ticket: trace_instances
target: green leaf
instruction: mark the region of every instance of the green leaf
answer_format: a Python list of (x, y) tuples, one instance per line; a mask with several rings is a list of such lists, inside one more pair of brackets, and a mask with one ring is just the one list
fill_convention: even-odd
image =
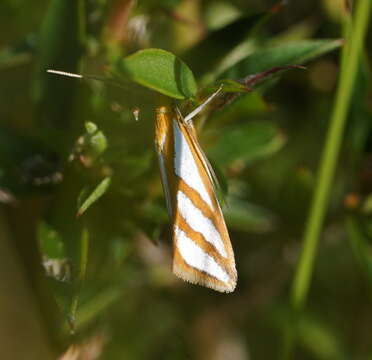
[(229, 197), (227, 201), (227, 205), (224, 209), (224, 214), (226, 222), (229, 228), (233, 229), (237, 231), (252, 232), (261, 233), (271, 231), (274, 225), (274, 217), (266, 210), (258, 206), (239, 199)]
[(119, 72), (122, 71), (124, 76), (141, 85), (157, 91), (165, 95), (178, 99), (190, 98), (195, 96), (197, 89), (196, 82), (192, 73), (187, 65), (173, 54), (169, 52), (159, 49), (146, 49), (137, 52), (123, 59), (119, 65)]
[(279, 46), (271, 47), (257, 51), (237, 63), (220, 75), (219, 78), (236, 79), (243, 78), (248, 75), (258, 73), (277, 66), (298, 65), (305, 63), (337, 48), (341, 46), (342, 41), (337, 39), (328, 39), (324, 40), (306, 40), (287, 43)]
[(222, 86), (223, 84), (223, 91), (226, 93), (235, 93), (246, 92), (248, 91), (246, 86), (240, 82), (234, 80), (228, 79), (225, 80), (223, 80), (220, 82)]
[(208, 2), (205, 8), (204, 18), (207, 29), (216, 30), (222, 28), (231, 23), (241, 16), (242, 12), (238, 7), (230, 2), (218, 1), (214, 2)]
[(77, 216), (81, 216), (89, 207), (101, 197), (102, 197), (109, 187), (111, 182), (111, 177), (107, 177), (101, 181), (91, 193), (88, 188), (84, 188), (81, 192), (78, 201), (78, 211)]
[(244, 162), (244, 163), (254, 161), (272, 154), (279, 150), (283, 145), (286, 139), (273, 122), (253, 121), (243, 125), (220, 129), (219, 134), (218, 141), (208, 149), (208, 154), (220, 164), (228, 165), (235, 161)]
[(86, 133), (80, 137), (78, 139), (75, 145), (74, 153), (79, 155), (80, 159), (86, 167), (92, 166), (99, 157), (106, 151), (107, 145), (107, 139), (104, 133), (99, 129), (98, 129), (97, 125), (92, 122), (85, 122)]

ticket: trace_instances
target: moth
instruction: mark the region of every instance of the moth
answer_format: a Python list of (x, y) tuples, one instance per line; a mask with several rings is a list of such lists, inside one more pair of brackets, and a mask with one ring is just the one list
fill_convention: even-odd
[(191, 119), (220, 91), (218, 90), (200, 106), (184, 118), (177, 108), (161, 107), (156, 110), (155, 129), (155, 146), (159, 161), (161, 177), (168, 213), (170, 219), (173, 245), (173, 272), (182, 279), (194, 284), (198, 284), (222, 292), (231, 292), (235, 289), (237, 278), (234, 255), (229, 236), (221, 209), (214, 188), (214, 173), (198, 142), (196, 132)]
[[(156, 110), (155, 127), (155, 146), (159, 161), (161, 177), (168, 213), (170, 219), (173, 245), (173, 272), (182, 279), (194, 284), (198, 284), (222, 292), (233, 292), (236, 286), (237, 276), (233, 251), (222, 212), (214, 189), (215, 177), (213, 170), (199, 144), (192, 119), (221, 91), (221, 87), (203, 103), (184, 118), (177, 108), (160, 107)], [(78, 78), (83, 78), (83, 75), (54, 70), (46, 70), (50, 73)]]

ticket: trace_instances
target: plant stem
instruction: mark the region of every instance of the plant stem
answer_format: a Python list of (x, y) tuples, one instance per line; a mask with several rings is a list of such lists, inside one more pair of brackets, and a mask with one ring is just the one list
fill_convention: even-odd
[(81, 292), (82, 288), (85, 278), (88, 259), (89, 245), (89, 234), (86, 228), (84, 227), (81, 234), (80, 241), (80, 259), (79, 263), (80, 267), (78, 277), (76, 281), (76, 287), (74, 295), (72, 300), (69, 317), (71, 329), (71, 332), (74, 333), (75, 326), (76, 314), (79, 302)]
[(323, 152), (321, 157), (319, 171), (317, 177), (317, 185), (313, 197), (303, 237), (303, 246), (298, 264), (296, 269), (291, 291), (291, 303), (294, 314), (294, 327), (289, 335), (285, 358), (289, 359), (295, 342), (295, 328), (300, 314), (304, 307), (309, 289), (319, 238), (327, 208), (337, 160), (342, 140), (345, 121), (347, 116), (358, 65), (370, 14), (371, 8), (371, 0), (359, 0), (356, 5), (354, 22), (347, 25), (346, 36), (346, 45), (342, 50), (340, 77), (327, 135)]

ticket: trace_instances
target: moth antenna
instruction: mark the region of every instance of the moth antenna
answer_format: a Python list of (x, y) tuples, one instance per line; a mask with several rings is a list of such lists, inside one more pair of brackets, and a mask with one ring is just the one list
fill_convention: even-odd
[(62, 71), (50, 69), (48, 69), (47, 72), (59, 75), (71, 77), (78, 78), (83, 78), (83, 75)]
[(200, 105), (185, 117), (184, 120), (187, 123), (195, 116), (203, 110), (208, 103), (209, 103), (222, 91), (223, 85), (222, 85), (211, 95)]
[[(80, 79), (93, 80), (99, 81), (125, 90), (129, 90), (126, 87), (114, 81), (109, 80), (102, 77), (91, 75), (85, 75), (74, 73), (63, 71), (52, 69), (47, 69), (46, 72), (58, 75)], [(138, 121), (139, 119), (140, 108), (134, 108), (132, 111), (135, 120)]]
[(58, 75), (70, 77), (75, 78), (93, 80), (100, 81), (111, 85), (117, 87), (127, 90), (128, 90), (126, 87), (114, 81), (112, 81), (102, 77), (91, 75), (85, 75), (74, 73), (57, 70), (51, 69), (47, 69), (46, 72)]
[(180, 118), (184, 121), (185, 121), (185, 120), (179, 108), (177, 107), (179, 106), (174, 106), (174, 110)]

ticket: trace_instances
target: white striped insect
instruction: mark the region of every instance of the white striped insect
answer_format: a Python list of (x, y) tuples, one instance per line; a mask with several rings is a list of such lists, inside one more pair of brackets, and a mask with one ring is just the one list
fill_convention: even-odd
[[(172, 230), (173, 246), (173, 272), (179, 277), (192, 283), (202, 285), (221, 292), (233, 292), (236, 286), (237, 276), (233, 250), (220, 206), (213, 185), (215, 177), (214, 173), (198, 142), (195, 129), (191, 119), (200, 112), (221, 90), (220, 88), (202, 104), (184, 118), (176, 108), (161, 107), (156, 110), (155, 131), (155, 145), (159, 160), (162, 183)], [(83, 79), (83, 75), (54, 70), (47, 70), (51, 73)], [(88, 76), (88, 78), (103, 80), (95, 77)]]
[(173, 243), (173, 272), (181, 278), (192, 283), (202, 285), (223, 292), (231, 292), (235, 289), (237, 278), (234, 256), (225, 222), (213, 186), (214, 173), (197, 140), (196, 132), (191, 119), (220, 91), (217, 91), (200, 106), (187, 116), (183, 118), (179, 111), (166, 107), (161, 107), (157, 109), (155, 125), (155, 145), (159, 160), (162, 181), (171, 227)]

